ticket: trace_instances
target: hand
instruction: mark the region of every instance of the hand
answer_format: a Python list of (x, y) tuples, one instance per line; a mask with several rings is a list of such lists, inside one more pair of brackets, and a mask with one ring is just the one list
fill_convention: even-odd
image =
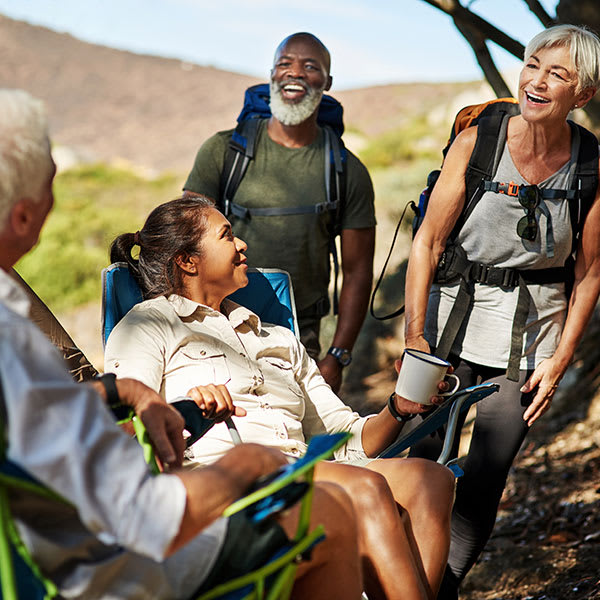
[(217, 422), (221, 422), (233, 415), (241, 417), (247, 414), (245, 409), (234, 406), (230, 393), (226, 386), (221, 384), (218, 385), (210, 384), (206, 386), (197, 386), (189, 390), (187, 394), (198, 406), (202, 411), (204, 417), (215, 420)]
[(412, 337), (408, 336), (405, 339), (405, 348), (413, 349), (428, 353), (429, 354), (431, 353), (431, 349), (429, 344), (422, 335)]
[[(438, 405), (443, 403), (447, 397), (439, 396), (433, 396), (429, 399), (432, 404), (425, 405), (408, 400), (396, 395), (396, 409), (402, 414), (413, 414), (431, 411), (431, 405)], [(404, 412), (400, 408), (399, 402), (400, 400), (404, 403), (408, 403), (405, 407), (421, 407), (425, 410), (413, 410)], [(439, 391), (443, 393), (450, 389), (450, 385), (447, 381), (443, 380), (438, 384)], [(397, 359), (394, 364), (396, 372), (399, 374), (402, 363), (402, 359)], [(448, 373), (452, 373), (454, 369), (451, 365), (448, 369)], [(425, 342), (428, 348), (430, 346)]]
[(318, 361), (317, 365), (323, 377), (332, 389), (334, 393), (338, 393), (342, 383), (342, 372), (343, 368), (337, 360), (336, 358), (329, 354), (327, 354), (322, 360)]
[(536, 368), (531, 376), (524, 385), (519, 389), (523, 393), (531, 393), (537, 386), (537, 390), (531, 404), (524, 413), (523, 418), (527, 423), (529, 427), (549, 409), (555, 392), (566, 368), (561, 367), (553, 358), (549, 358), (542, 361)]
[(122, 403), (132, 407), (145, 426), (156, 453), (156, 457), (161, 465), (178, 466), (182, 464), (185, 443), (183, 432), (185, 423), (179, 412), (168, 404), (162, 397), (149, 387), (134, 379), (125, 378), (116, 380), (117, 390)]

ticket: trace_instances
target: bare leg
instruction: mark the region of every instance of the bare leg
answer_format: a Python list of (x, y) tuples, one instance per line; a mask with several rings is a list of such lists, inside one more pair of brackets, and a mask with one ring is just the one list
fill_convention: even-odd
[[(311, 527), (321, 524), (325, 527), (326, 539), (315, 547), (310, 560), (301, 564), (298, 569), (291, 598), (318, 600), (359, 600), (363, 589), (358, 550), (356, 519), (349, 497), (338, 485), (322, 483), (315, 486), (311, 517)], [(290, 539), (295, 535), (299, 511), (297, 506), (278, 519)]]
[(432, 598), (415, 550), (415, 546), (399, 512), (397, 503), (384, 477), (372, 471), (359, 467), (341, 464), (323, 462), (318, 464), (315, 470), (315, 478), (320, 481), (330, 481), (340, 484), (348, 493), (357, 516), (358, 526), (359, 546), (365, 580), (365, 588), (370, 600), (381, 598), (411, 600), (421, 600)]
[(397, 504), (401, 507), (407, 533), (420, 571), (424, 577), (429, 598), (436, 598), (448, 558), (450, 538), (450, 522), (455, 484), (453, 475), (448, 469), (434, 462), (421, 459), (382, 459), (369, 463), (368, 468), (381, 474), (385, 477)]

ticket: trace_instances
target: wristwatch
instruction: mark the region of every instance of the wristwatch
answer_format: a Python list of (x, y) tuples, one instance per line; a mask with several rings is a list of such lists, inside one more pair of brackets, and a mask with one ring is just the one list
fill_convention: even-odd
[(398, 422), (403, 424), (417, 416), (417, 413), (412, 414), (402, 415), (397, 411), (394, 400), (395, 392), (393, 392), (388, 399), (387, 405), (388, 409), (391, 414)]
[(352, 359), (352, 355), (350, 351), (346, 349), (332, 346), (328, 349), (327, 354), (330, 354), (335, 357), (342, 367), (346, 367), (351, 363)]

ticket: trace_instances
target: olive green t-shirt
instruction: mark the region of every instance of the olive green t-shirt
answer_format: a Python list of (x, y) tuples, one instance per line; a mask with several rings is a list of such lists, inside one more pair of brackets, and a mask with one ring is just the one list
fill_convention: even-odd
[[(328, 221), (331, 217), (329, 213), (276, 216), (252, 216), (249, 222), (231, 217), (235, 234), (247, 243), (248, 266), (284, 269), (291, 274), (297, 306), (299, 312), (327, 295), (330, 273)], [(287, 148), (272, 141), (266, 131), (266, 121), (262, 121), (258, 131), (255, 158), (251, 161), (234, 198), (235, 203), (248, 208), (283, 206), (292, 207), (326, 202), (325, 178), (324, 133), (322, 129), (313, 144), (299, 148)], [(366, 167), (348, 150), (347, 165), (346, 201), (342, 219), (342, 229), (369, 228), (375, 226), (373, 186)], [(218, 200), (221, 174), (227, 146), (233, 130), (218, 132), (203, 144), (197, 154), (194, 165), (183, 188)]]

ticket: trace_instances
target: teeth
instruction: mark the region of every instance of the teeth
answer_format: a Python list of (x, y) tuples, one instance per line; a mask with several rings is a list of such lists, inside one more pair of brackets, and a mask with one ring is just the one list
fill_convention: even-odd
[(544, 103), (549, 103), (550, 101), (544, 98), (531, 93), (526, 93), (527, 97), (531, 100), (535, 102)]
[(287, 84), (283, 86), (286, 91), (304, 91), (304, 87), (298, 84)]

